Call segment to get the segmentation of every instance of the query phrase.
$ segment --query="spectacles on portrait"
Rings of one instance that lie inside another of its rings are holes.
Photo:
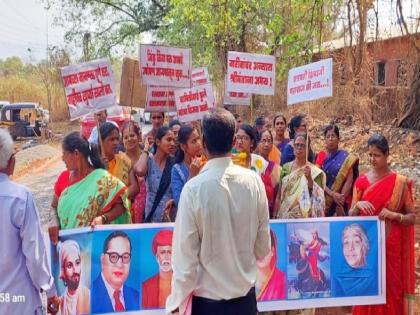
[[[115,252],[104,252],[109,256],[109,260],[112,264],[116,264],[120,258],[123,264],[127,264],[130,263],[131,259],[131,254],[129,253],[124,253],[121,255]]]

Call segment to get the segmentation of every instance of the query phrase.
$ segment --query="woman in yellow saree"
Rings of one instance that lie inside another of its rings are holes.
[[[307,157],[306,153],[307,147],[307,134],[303,133],[298,133],[295,137],[293,148],[295,156],[295,160],[284,165],[282,169],[281,177],[282,181],[280,207],[277,211],[277,218],[287,219],[290,218],[298,218],[319,217],[324,216],[325,202],[325,197],[324,192],[326,181],[326,176],[323,171],[311,163],[307,161]]]
[[[308,138],[306,133],[297,133],[294,138],[293,147],[295,158],[292,162],[287,163],[283,165],[281,174],[282,182],[281,181],[280,208],[277,210],[276,217],[280,219],[306,218],[311,217],[320,217],[324,216],[325,203],[324,190],[326,182],[326,176],[323,171],[311,163],[307,161],[307,140]],[[276,312],[275,315],[315,315],[315,309],[303,309],[296,310]]]
[[[129,157],[123,152],[116,153],[120,142],[120,135],[118,127],[109,122],[104,122],[100,128],[100,134],[102,142],[102,158],[105,162],[108,172],[122,181],[127,187],[127,193],[130,200],[134,200],[135,196],[138,194],[139,190],[138,184],[132,167],[133,167],[132,163]]]

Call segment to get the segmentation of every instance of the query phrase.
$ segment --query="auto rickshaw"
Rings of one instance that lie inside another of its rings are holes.
[[[40,106],[36,103],[16,103],[14,104],[6,105],[1,108],[0,113],[0,127],[7,127],[13,139],[15,140],[19,137],[24,137],[41,136],[41,127],[43,124],[43,112]]]

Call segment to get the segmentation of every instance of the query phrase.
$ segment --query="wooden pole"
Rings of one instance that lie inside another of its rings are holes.
[[[252,126],[252,122],[254,121],[254,95],[251,95],[250,113],[251,117],[251,124]]]
[[[101,154],[102,155],[104,154],[103,145],[100,129],[100,126],[98,121],[96,121],[97,132],[98,136],[98,142]]]
[[[307,103],[307,123],[306,130],[307,128],[306,135],[306,162],[308,162],[309,152],[309,125],[308,127],[310,111],[310,105],[308,101]]]

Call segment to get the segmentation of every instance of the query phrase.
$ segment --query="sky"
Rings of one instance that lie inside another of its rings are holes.
[[[18,56],[27,62],[45,59],[46,53],[46,34],[47,18],[43,3],[39,0],[0,0],[0,59],[4,59],[11,56]],[[48,18],[49,47],[55,45],[64,46],[64,30],[54,25],[53,24],[54,7],[49,11]],[[29,47],[31,52],[27,51]]]

